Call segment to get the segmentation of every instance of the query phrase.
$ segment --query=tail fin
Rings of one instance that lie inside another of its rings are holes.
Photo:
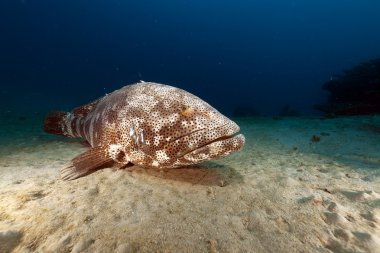
[[[69,127],[71,122],[70,118],[71,114],[72,113],[57,111],[53,112],[50,112],[46,117],[44,123],[44,132],[60,135],[66,136],[73,137],[73,135],[71,129],[68,129],[68,125]]]

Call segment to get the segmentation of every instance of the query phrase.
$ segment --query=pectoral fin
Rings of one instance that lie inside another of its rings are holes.
[[[106,149],[103,147],[95,147],[79,155],[74,158],[60,170],[62,180],[72,180],[89,174],[108,165],[112,165],[113,161],[112,158],[108,157]]]

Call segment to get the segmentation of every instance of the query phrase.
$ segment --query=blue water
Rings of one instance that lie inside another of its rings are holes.
[[[188,0],[0,0],[0,252],[95,251],[162,252],[265,252],[378,252],[380,219],[380,115],[371,115],[333,118],[313,109],[314,105],[327,101],[329,94],[321,87],[344,70],[380,56],[380,1],[370,0],[266,0],[262,1]],[[53,135],[43,132],[43,123],[47,112],[55,110],[70,110],[127,85],[141,80],[162,83],[182,88],[198,96],[235,121],[247,140],[243,150],[222,158],[203,163],[197,167],[174,170],[149,170],[136,166],[123,170],[107,168],[75,181],[63,182],[59,171],[90,147],[83,140]],[[378,89],[362,92],[375,101],[380,101],[380,73],[372,83]],[[368,107],[360,100],[359,109],[365,111]]]
[[[326,100],[327,94],[320,88],[332,75],[361,62],[380,56],[380,1],[335,0],[294,1],[206,1],[202,0],[183,1],[120,1],[116,0],[98,1],[5,0],[0,2],[1,37],[0,42],[0,112],[18,111],[38,112],[56,109],[68,109],[87,102],[124,85],[140,80],[160,82],[180,87],[198,95],[224,113],[231,114],[238,105],[252,107],[262,114],[275,115],[286,105],[304,114],[319,114],[312,109],[312,105]]]

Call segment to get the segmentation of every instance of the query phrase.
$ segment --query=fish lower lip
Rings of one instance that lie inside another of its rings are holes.
[[[218,144],[218,142],[223,143],[222,145],[229,143],[230,146],[233,143],[233,148],[229,150],[224,150],[221,154],[214,156],[214,158],[218,157],[222,157],[232,152],[241,150],[244,144],[245,140],[244,135],[243,135],[239,133],[235,133],[230,135],[220,137],[209,142],[203,145],[189,151],[182,155],[185,156],[191,154],[196,154],[200,152],[204,152],[205,153],[209,152],[209,149],[217,148]],[[224,152],[227,151],[229,152]]]
[[[199,145],[193,145],[182,151],[177,153],[176,156],[178,158],[185,156],[187,154],[206,147],[207,146],[216,142],[224,141],[232,139],[239,135],[239,127],[235,124],[230,124],[232,123],[228,124],[227,124],[219,126],[215,128],[209,129],[202,129],[192,132],[193,133],[183,135],[172,140],[171,139],[169,143],[174,143],[183,138],[187,137],[188,138],[192,138],[191,134],[202,131],[206,135],[208,131],[214,131],[216,134],[222,131],[225,135],[218,137],[214,139],[210,139],[207,141],[200,143],[197,144]]]
[[[205,146],[215,142],[228,139],[232,138],[240,134],[238,133],[240,132],[238,132],[234,133],[235,134],[220,137],[210,142],[203,146]]]
[[[235,133],[230,135],[223,136],[206,143],[204,145],[200,146],[193,150],[189,152],[186,153],[189,153],[195,150],[200,149],[213,143],[216,142],[224,140],[231,139],[241,134],[238,132]]]

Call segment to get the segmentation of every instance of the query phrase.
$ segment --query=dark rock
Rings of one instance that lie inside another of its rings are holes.
[[[316,135],[313,135],[311,139],[312,142],[315,143],[320,141],[321,139],[321,137]]]
[[[340,115],[355,115],[378,114],[380,113],[380,58],[378,58],[353,67],[353,68],[344,71],[343,75],[336,75],[323,85],[323,89],[327,90],[330,94],[327,104],[316,105],[315,108],[327,114]]]

